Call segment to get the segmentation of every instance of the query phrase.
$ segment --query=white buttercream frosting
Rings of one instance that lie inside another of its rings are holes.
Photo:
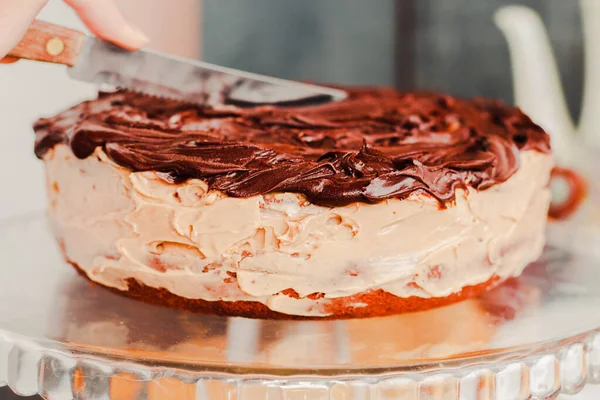
[[[524,267],[539,256],[544,244],[544,233],[549,199],[548,182],[552,165],[551,156],[533,151],[522,152],[520,169],[508,180],[483,191],[456,191],[456,203],[442,210],[433,198],[422,193],[403,200],[392,199],[375,204],[357,203],[342,207],[327,207],[311,204],[300,194],[276,193],[236,199],[209,189],[204,181],[195,179],[179,184],[168,184],[152,172],[132,172],[111,162],[100,149],[87,159],[76,159],[67,146],[59,145],[45,155],[50,201],[50,213],[56,235],[64,245],[66,256],[84,270],[93,281],[127,291],[126,279],[133,278],[150,287],[163,287],[177,295],[192,299],[235,301],[250,300],[264,303],[272,310],[288,314],[322,316],[330,299],[380,289],[400,297],[445,297],[467,286],[485,282],[495,276],[503,279],[520,274]],[[300,298],[290,297],[280,292],[291,288]]]

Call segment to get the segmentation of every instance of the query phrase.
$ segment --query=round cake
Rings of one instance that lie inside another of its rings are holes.
[[[276,107],[198,106],[121,91],[100,94],[98,98],[36,123],[36,155],[45,161],[52,227],[67,260],[92,281],[145,301],[193,311],[262,318],[345,318],[378,316],[430,308],[480,294],[520,272],[541,254],[550,198],[548,186],[552,164],[548,135],[517,108],[482,99],[468,101],[431,93],[400,93],[390,89],[349,89],[349,97],[342,101],[310,106]]]

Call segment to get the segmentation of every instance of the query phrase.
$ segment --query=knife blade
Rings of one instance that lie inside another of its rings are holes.
[[[45,22],[36,20],[32,25],[21,42],[8,55],[14,57],[25,58],[68,65],[68,74],[75,79],[96,84],[123,88],[150,95],[201,104],[232,104],[240,106],[251,106],[272,104],[282,106],[317,104],[342,100],[347,97],[347,93],[342,90],[270,77],[193,60],[176,57],[149,50],[127,51],[96,37],[88,36],[76,31]]]

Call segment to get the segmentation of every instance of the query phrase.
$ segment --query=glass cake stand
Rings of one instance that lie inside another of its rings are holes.
[[[528,268],[522,277],[508,282],[484,296],[430,311],[380,318],[338,321],[270,321],[209,316],[180,312],[131,300],[90,283],[65,264],[49,230],[43,212],[0,222],[0,386],[8,385],[20,395],[40,394],[50,399],[390,399],[499,400],[555,398],[559,393],[576,394],[585,384],[600,382],[600,254],[594,253],[595,231],[576,229],[574,222],[551,226],[548,246],[541,260]]]

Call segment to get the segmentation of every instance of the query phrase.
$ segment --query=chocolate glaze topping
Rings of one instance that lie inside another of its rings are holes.
[[[37,134],[35,152],[40,158],[58,143],[68,144],[77,158],[88,158],[98,146],[117,164],[135,171],[155,170],[166,181],[176,183],[192,178],[204,179],[211,188],[235,197],[244,197],[271,192],[295,192],[304,194],[311,202],[323,205],[340,205],[355,202],[375,202],[391,198],[404,198],[415,192],[427,192],[444,205],[454,199],[455,189],[471,187],[481,190],[508,179],[519,169],[519,152],[525,150],[550,151],[549,136],[517,108],[482,99],[466,101],[438,94],[399,93],[389,89],[352,89],[348,100],[321,105],[282,108],[269,106],[245,108],[231,106],[201,107],[125,92],[101,93],[97,100],[85,102],[52,118],[38,120],[34,127]]]

